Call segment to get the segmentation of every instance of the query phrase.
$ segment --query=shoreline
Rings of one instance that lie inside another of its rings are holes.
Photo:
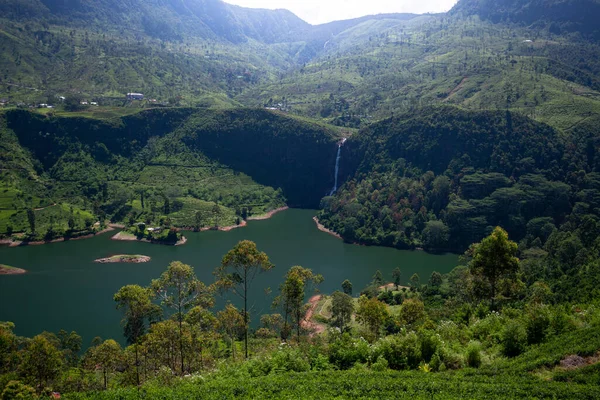
[[[157,241],[147,239],[143,238],[144,239],[139,239],[134,235],[125,231],[121,231],[111,237],[111,240],[120,241],[133,241],[146,243],[153,244],[165,245],[170,246],[178,246],[183,245],[188,242],[186,236],[182,236],[180,240],[173,244],[169,243],[164,243]]]
[[[266,220],[278,213],[281,212],[288,210],[289,208],[288,206],[284,206],[270,211],[265,214],[257,216],[248,217],[246,221],[255,221]]]
[[[217,231],[228,232],[232,230],[245,227],[248,225],[248,221],[260,221],[269,219],[276,214],[285,211],[289,209],[289,207],[285,206],[270,211],[264,214],[258,216],[248,217],[246,221],[242,219],[239,225],[234,225],[215,228],[216,227],[205,227],[198,230],[189,227],[177,228],[177,231],[204,232],[209,231]]]
[[[92,238],[98,235],[113,231],[117,229],[126,229],[126,226],[122,224],[110,223],[106,228],[100,231],[76,237],[69,238],[63,237],[47,241],[29,241],[6,239],[0,239],[0,246],[14,247],[29,246],[34,246],[78,240],[82,240]],[[178,232],[183,231],[201,232],[215,230],[226,232],[247,226],[248,221],[257,221],[266,220],[278,213],[288,210],[289,206],[285,206],[270,211],[262,215],[250,217],[246,220],[242,220],[239,225],[235,225],[215,228],[213,227],[207,227],[197,230],[188,227],[176,228]],[[120,232],[111,238],[112,240],[131,241],[137,241],[155,244],[162,244],[145,239],[138,240],[134,235],[132,239],[119,236]],[[174,246],[179,246],[185,244],[188,238],[183,237]]]
[[[63,237],[59,238],[48,241],[14,241],[10,239],[6,239],[0,240],[0,245],[6,245],[9,247],[34,246],[71,241],[82,240],[92,238],[97,235],[106,233],[114,230],[114,228],[110,226],[100,231],[76,237],[69,237],[71,238]]]
[[[110,263],[146,263],[151,261],[151,257],[142,255],[114,255],[112,256],[98,259],[94,260],[95,263],[99,263],[103,264]]]
[[[26,270],[19,268],[8,266],[9,265],[0,264],[0,275],[20,275],[25,274],[28,272]]]
[[[330,230],[320,223],[317,217],[315,217],[317,216],[313,217],[313,220],[316,224],[318,229],[323,232],[335,237],[341,240],[343,240],[342,236],[335,232],[331,230]]]

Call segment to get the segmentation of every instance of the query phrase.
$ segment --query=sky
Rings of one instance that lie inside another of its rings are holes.
[[[414,13],[421,14],[431,12],[445,12],[453,7],[457,0],[223,0],[228,3],[251,8],[282,9],[288,9],[304,20],[312,24],[319,24],[339,20],[349,19],[369,15],[384,13]]]

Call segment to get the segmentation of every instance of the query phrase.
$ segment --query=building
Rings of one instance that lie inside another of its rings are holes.
[[[140,93],[126,93],[128,94],[126,96],[128,100],[142,100],[144,99],[144,95]]]

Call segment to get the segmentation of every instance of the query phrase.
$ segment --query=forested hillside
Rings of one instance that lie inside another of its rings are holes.
[[[318,293],[323,276],[299,265],[284,265],[280,287],[264,288],[265,299],[275,293],[271,314],[255,315],[252,279],[276,267],[254,242],[243,240],[225,254],[207,282],[199,281],[192,266],[174,260],[145,287],[131,282],[114,294],[125,338],[97,338],[86,344],[76,332],[44,332],[32,338],[17,336],[14,324],[0,321],[0,399],[129,399],[146,398],[408,398],[421,399],[508,398],[599,398],[600,370],[600,47],[599,0],[460,0],[450,12],[436,15],[388,14],[312,26],[287,11],[252,10],[213,0],[4,0],[0,2],[0,234],[3,244],[32,244],[96,234],[113,222],[139,238],[174,245],[182,238],[177,229],[231,229],[285,206],[316,209],[318,228],[353,244],[463,255],[452,272],[406,275],[401,264],[387,277],[378,270],[364,288],[345,279],[334,293]],[[236,294],[244,308],[228,303],[215,310],[216,295]],[[16,268],[0,263],[0,278],[17,279]],[[127,260],[149,257],[122,255]]]
[[[319,215],[325,225],[342,234],[346,240],[406,248],[423,247],[433,250],[463,250],[471,243],[480,239],[496,225],[503,226],[516,240],[525,237],[528,227],[538,221],[550,221],[551,230],[564,222],[574,203],[576,190],[566,183],[568,174],[568,160],[573,154],[566,154],[564,142],[553,129],[522,116],[508,112],[465,112],[448,106],[398,116],[370,126],[348,141],[343,149],[343,160],[361,160],[356,172],[335,196],[323,198],[324,211]]]
[[[330,167],[334,162],[337,131],[262,110],[202,111],[194,109],[159,109],[110,120],[101,120],[76,116],[54,117],[18,110],[5,112],[2,116],[3,169],[2,174],[4,204],[0,230],[9,234],[27,231],[35,235],[61,236],[67,231],[82,230],[97,221],[125,222],[129,225],[140,222],[186,227],[230,225],[244,217],[265,212],[287,204],[303,207],[315,207],[334,182]],[[33,230],[28,215],[33,208],[37,224]],[[215,204],[219,204],[221,216],[217,219],[213,212]],[[66,226],[71,218],[74,226]]]

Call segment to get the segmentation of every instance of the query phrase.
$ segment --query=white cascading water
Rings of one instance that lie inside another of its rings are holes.
[[[336,160],[335,169],[334,182],[334,186],[332,190],[329,195],[332,196],[337,190],[338,181],[339,163],[341,152],[341,145],[339,145],[338,148]]]
[[[338,187],[338,181],[339,163],[341,155],[341,148],[344,143],[345,143],[346,139],[345,137],[338,146],[338,148],[335,166],[334,185],[333,189],[332,190],[329,195],[331,196],[337,191]]]

